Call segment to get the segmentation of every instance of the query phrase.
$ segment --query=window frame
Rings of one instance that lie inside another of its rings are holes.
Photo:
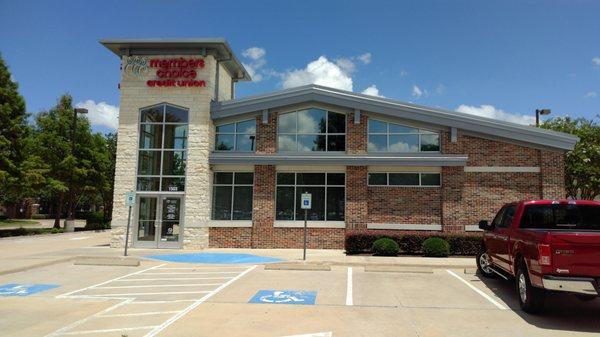
[[[298,109],[291,111],[280,112],[277,114],[276,133],[276,148],[278,153],[310,153],[331,152],[335,152],[339,153],[346,152],[347,147],[346,139],[347,141],[348,125],[347,114],[345,113],[319,107],[308,107],[306,108]],[[325,133],[301,133],[298,131],[299,127],[298,118],[298,112],[305,111],[310,111],[311,109],[320,110],[325,112]],[[325,151],[299,151],[299,147],[298,136],[325,136]],[[329,133],[329,113],[344,115],[344,133]],[[279,132],[280,115],[295,114],[295,132]],[[280,150],[279,145],[279,136],[293,136],[295,140],[296,150],[290,151]],[[344,150],[328,150],[329,140],[329,136],[344,136]]]
[[[329,222],[345,222],[346,218],[345,208],[344,211],[344,216],[342,220],[327,220],[327,212],[328,208],[327,201],[327,191],[328,187],[344,187],[344,205],[346,205],[347,196],[346,191],[347,177],[346,172],[330,171],[332,172],[298,171],[277,171],[275,177],[275,197],[274,222],[291,222],[304,221],[304,219],[296,219],[297,209],[297,201],[296,199],[298,186],[303,187],[323,187],[325,192],[323,197],[325,202],[324,209],[324,220],[306,220],[310,222],[318,222],[322,223]],[[294,219],[277,219],[277,213],[278,187],[294,187],[294,193],[293,191],[294,198],[293,202],[294,206],[293,211]],[[298,185],[297,174],[324,174],[325,178],[324,185],[317,185],[313,184],[309,185]],[[327,175],[329,174],[344,174],[344,185],[329,185]],[[277,179],[279,174],[294,174],[294,184],[278,184]]]
[[[373,118],[369,117],[367,121],[367,152],[374,153],[441,153],[442,147],[441,136],[439,132],[412,126],[389,121],[388,120]],[[418,135],[418,151],[403,151],[405,152],[390,151],[390,136],[401,136],[403,135]],[[437,135],[438,139],[438,151],[422,151],[422,135]],[[369,150],[369,140],[371,135],[376,136],[386,136],[386,150],[378,151]],[[372,121],[386,124],[386,132],[370,132],[370,126]],[[408,132],[403,132],[399,133],[395,132],[390,132],[390,124],[418,130],[414,133]]]
[[[255,118],[249,118],[251,119],[238,120],[220,124],[215,125],[214,144],[214,152],[237,152],[252,153],[256,151],[256,138],[257,124]],[[218,135],[233,135],[233,149],[229,150],[221,150],[217,149],[217,139]],[[248,150],[237,150],[238,136],[243,136],[246,135],[250,135],[254,137],[254,141],[253,143],[252,150],[246,151]],[[250,134],[251,133],[242,133],[237,131],[238,123],[242,123],[252,121],[254,122],[254,133]],[[217,128],[228,125],[233,123],[234,127],[234,132],[217,132]]]
[[[427,172],[417,171],[395,172],[386,172],[374,171],[372,172],[368,172],[367,177],[367,187],[402,187],[425,188],[438,188],[442,187],[442,172]],[[419,185],[390,185],[390,174],[419,174]],[[440,179],[440,185],[422,185],[422,174],[435,174],[439,175]],[[386,185],[371,184],[370,181],[370,174],[386,174]]]
[[[185,193],[186,187],[188,165],[187,161],[188,157],[189,121],[189,108],[166,102],[156,104],[144,107],[138,109],[138,125],[137,158],[135,188],[137,193],[165,193],[180,194]],[[172,175],[163,173],[164,165],[164,152],[182,152],[185,159],[185,166],[183,175]],[[157,153],[159,154],[159,170],[158,174],[139,174],[141,154],[143,151]],[[155,125],[160,126],[161,134],[160,147],[152,148],[142,148],[141,140],[142,134],[147,133],[142,129],[146,125]],[[185,138],[183,141],[183,148],[165,148],[165,140],[166,130],[169,125],[186,127],[186,133],[185,137],[174,137],[174,145],[177,138]],[[185,110],[187,114],[187,122],[166,122],[166,114],[167,106],[171,106],[175,108]],[[142,121],[143,111],[161,106],[162,114],[162,121],[158,122]],[[163,190],[163,178],[170,179],[183,179],[183,190],[172,191],[170,190]],[[158,190],[142,190],[138,188],[140,178],[154,179],[158,179]]]
[[[250,211],[250,219],[233,219],[234,210],[235,190],[236,186],[248,187],[252,187],[252,202],[254,197],[254,189],[255,175],[254,171],[235,171],[219,170],[217,171],[213,171],[212,179],[211,200],[211,204],[210,221],[253,221],[253,209],[252,205]],[[214,219],[214,209],[215,187],[219,186],[231,187],[231,206],[229,219]],[[252,184],[236,184],[235,175],[239,173],[252,173]],[[232,180],[231,184],[216,183],[216,173],[232,173]]]

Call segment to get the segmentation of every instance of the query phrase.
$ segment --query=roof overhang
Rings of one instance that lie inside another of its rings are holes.
[[[251,77],[242,64],[235,56],[226,40],[222,38],[204,38],[182,39],[103,39],[99,42],[118,56],[129,55],[213,55],[230,73],[235,80],[242,80],[251,81]]]
[[[290,105],[313,102],[335,105],[383,115],[464,130],[470,131],[539,146],[563,150],[572,150],[579,138],[569,134],[482,117],[459,112],[422,106],[389,99],[346,91],[315,85],[308,85],[263,95],[228,101],[214,103],[211,108],[211,117],[216,121],[242,115],[260,114],[262,111]]]
[[[358,155],[338,154],[321,153],[293,154],[284,154],[280,153],[274,154],[237,153],[225,152],[214,152],[209,155],[209,164],[232,164],[241,165],[245,164],[258,165],[304,165],[308,164],[312,166],[340,165],[359,166],[377,165],[402,166],[465,166],[469,157],[465,155],[445,155],[437,153],[431,154],[362,154]]]

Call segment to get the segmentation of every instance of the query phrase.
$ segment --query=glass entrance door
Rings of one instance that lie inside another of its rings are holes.
[[[182,209],[182,196],[138,196],[138,217],[135,243],[137,247],[154,248],[179,248],[181,245],[182,223],[181,225]]]

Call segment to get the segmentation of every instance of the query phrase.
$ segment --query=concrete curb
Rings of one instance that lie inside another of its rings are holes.
[[[140,259],[133,257],[113,256],[115,257],[101,256],[79,256],[74,259],[74,265],[85,265],[108,266],[132,266],[136,267],[140,265]]]
[[[264,270],[296,270],[319,271],[330,271],[331,267],[327,265],[314,264],[306,263],[308,264],[300,263],[278,263],[274,264],[266,264]]]
[[[74,259],[74,257],[67,257],[69,258],[64,258],[47,261],[22,267],[6,270],[0,271],[0,275],[5,275],[9,274],[16,273],[33,269],[38,268],[65,262],[68,262]]]

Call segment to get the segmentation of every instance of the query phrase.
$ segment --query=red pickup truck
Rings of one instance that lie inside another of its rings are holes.
[[[509,203],[502,207],[490,224],[485,220],[480,221],[479,228],[484,230],[484,238],[481,249],[477,257],[478,270],[483,276],[492,277],[500,276],[508,280],[514,278],[521,308],[528,313],[539,313],[543,307],[546,294],[550,291],[559,291],[573,293],[582,299],[589,300],[596,298],[600,293],[600,202],[577,200],[540,200]]]

